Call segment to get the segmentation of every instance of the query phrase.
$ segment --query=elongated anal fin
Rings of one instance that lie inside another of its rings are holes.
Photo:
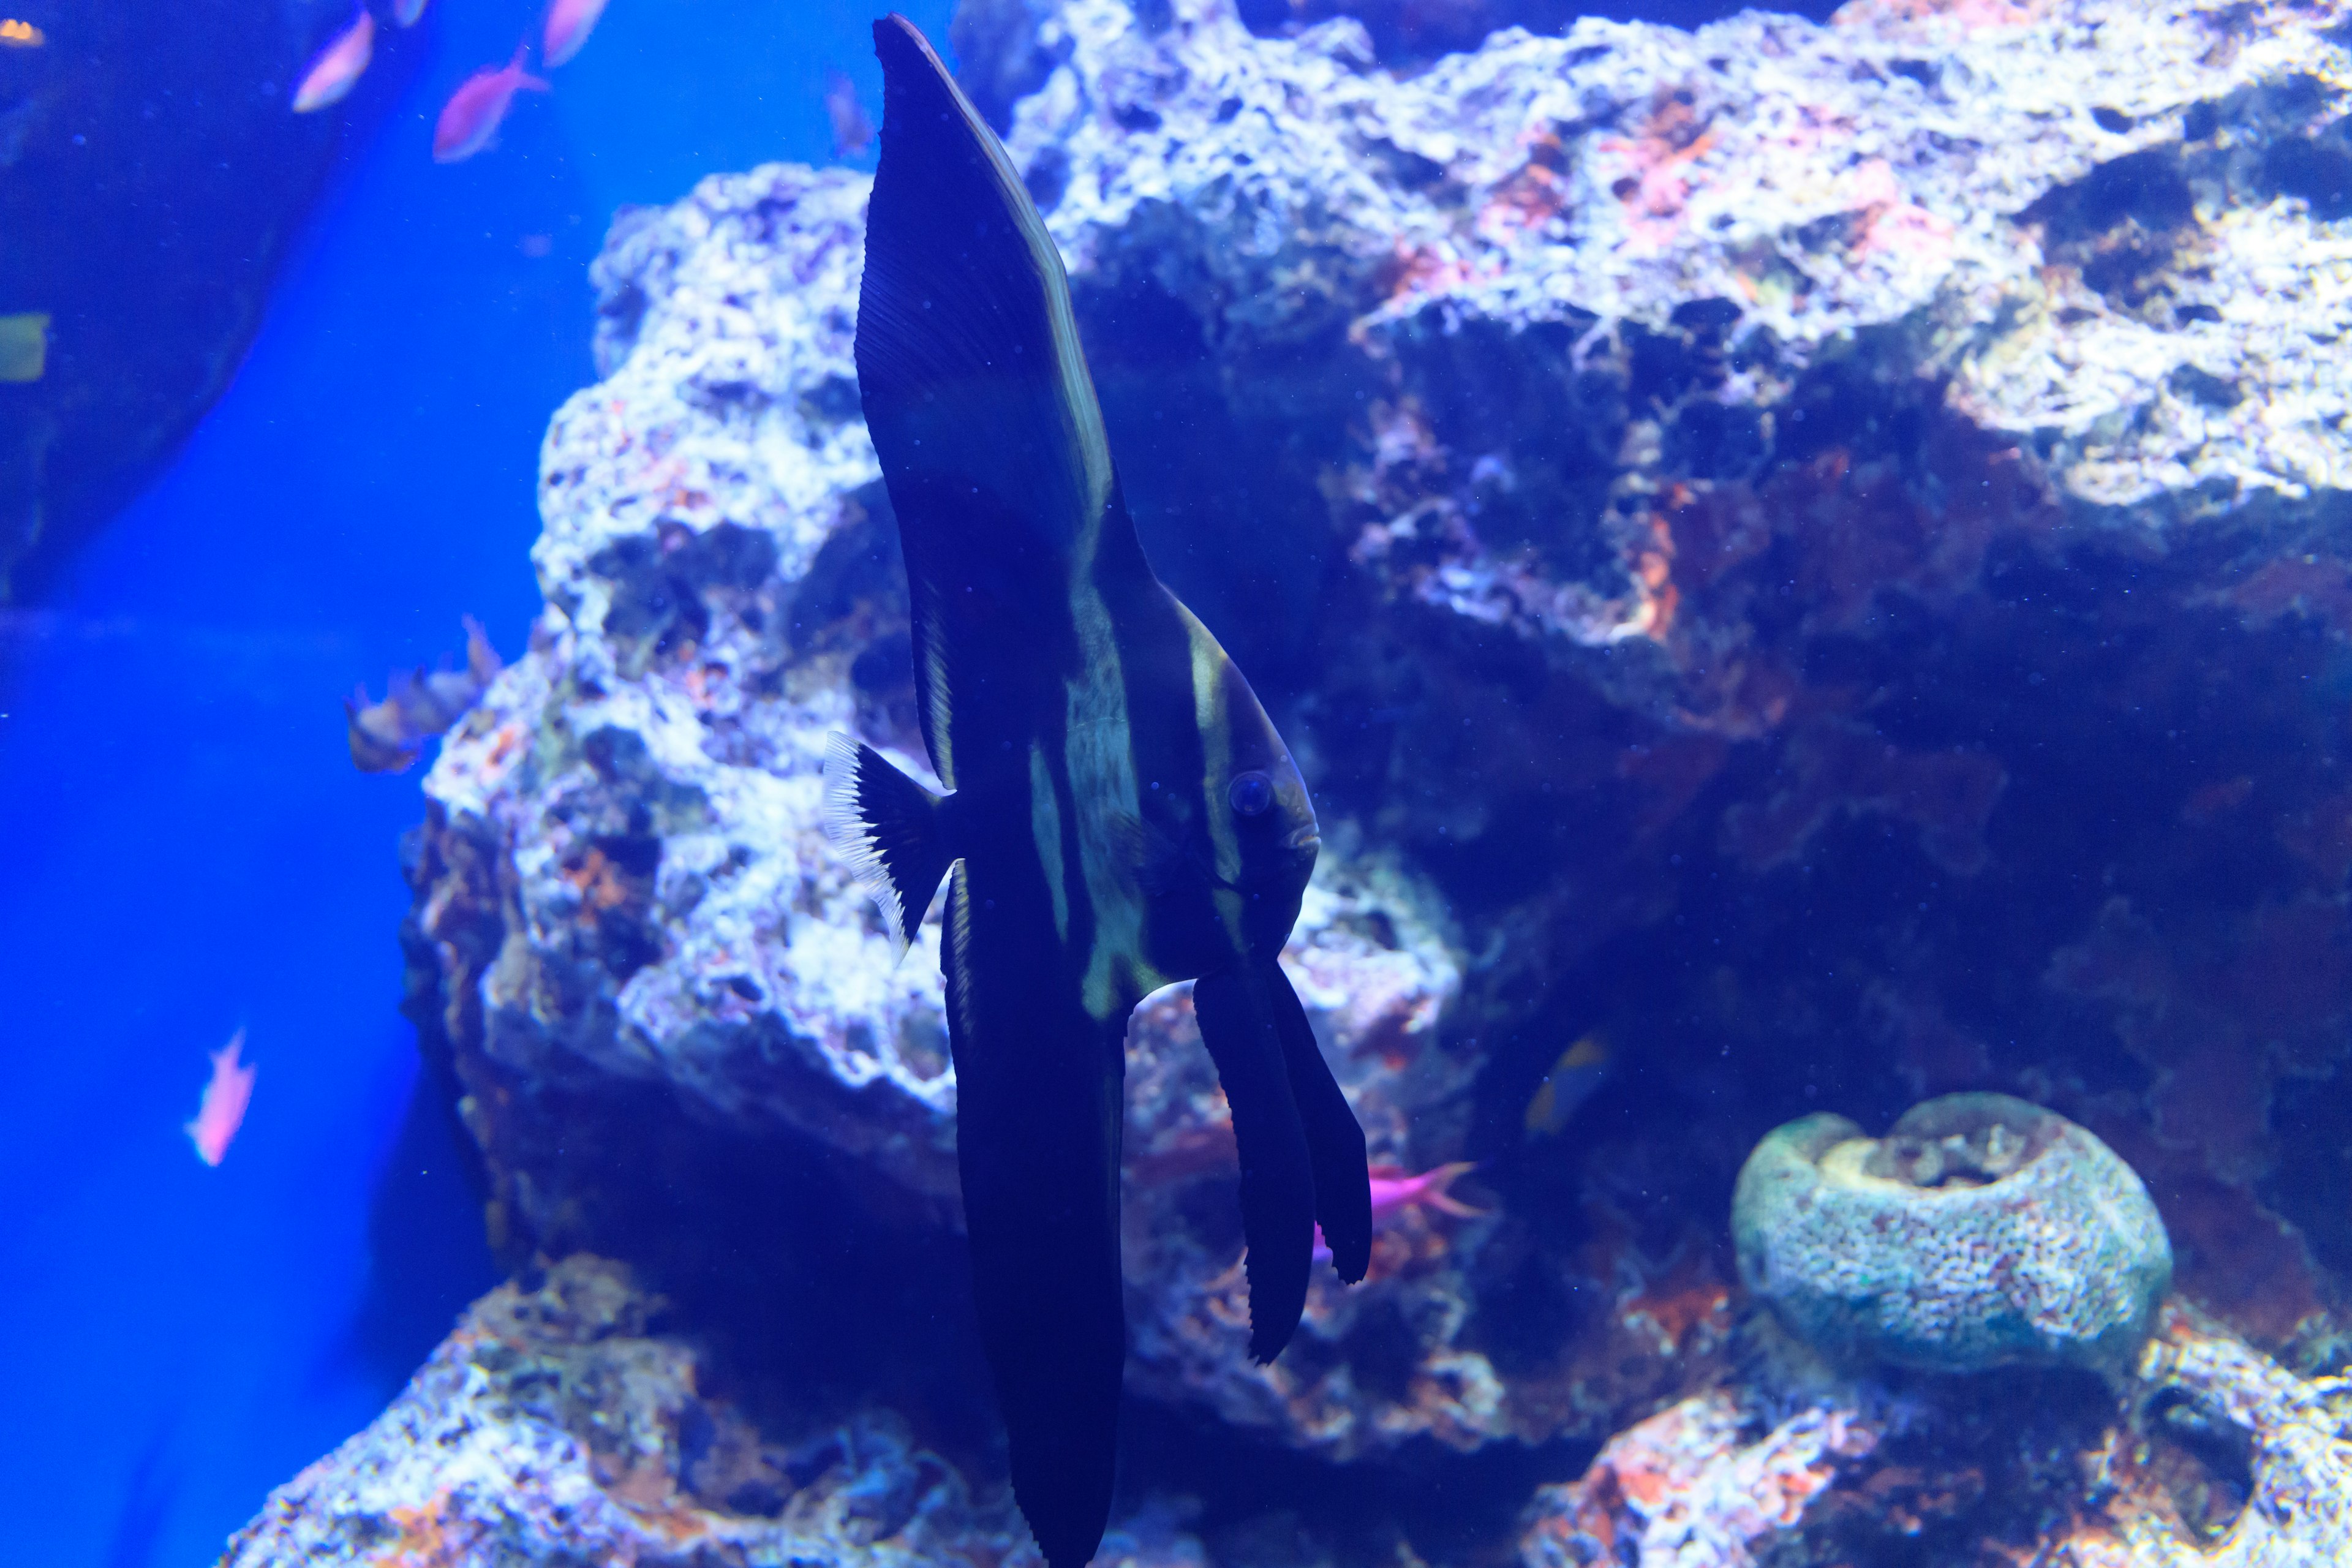
[[[1318,1200],[1307,1138],[1296,1100],[1264,965],[1252,965],[1205,975],[1194,984],[1193,1001],[1203,1043],[1212,1056],[1230,1107],[1239,1154],[1251,1324],[1251,1355],[1261,1363],[1271,1362],[1292,1337],[1303,1313],[1312,1255]]]
[[[951,877],[945,973],[958,1096],[957,1142],[978,1320],[1007,1433],[1012,1489],[1050,1568],[1083,1568],[1098,1547],[1113,1497],[1125,1334],[1118,1212],[1123,1096],[1122,1027],[1089,1016],[1066,973],[1039,957],[1037,909],[1024,921],[1002,919],[1021,899],[1022,877],[964,860]],[[992,904],[998,918],[974,918]]]
[[[904,773],[873,749],[836,731],[829,736],[824,770],[823,826],[834,847],[880,908],[898,955],[903,956],[953,858],[944,843],[940,822],[940,798]]]
[[[1279,965],[1268,960],[1261,966],[1283,1047],[1291,1089],[1304,1129],[1315,1185],[1316,1216],[1341,1281],[1351,1284],[1361,1281],[1369,1268],[1372,1227],[1366,1142],[1361,1128],[1322,1054],[1302,1005]]]

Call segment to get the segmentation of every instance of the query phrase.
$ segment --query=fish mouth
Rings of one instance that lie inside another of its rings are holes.
[[[1320,842],[1318,827],[1315,825],[1308,825],[1294,830],[1284,841],[1284,847],[1289,850],[1301,852],[1319,848]]]

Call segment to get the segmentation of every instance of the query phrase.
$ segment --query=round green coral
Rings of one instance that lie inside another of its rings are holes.
[[[1883,1139],[1868,1139],[1853,1121],[1828,1113],[1808,1116],[1769,1133],[1745,1163],[1735,1188],[1733,1225],[1742,1279],[1800,1336],[1832,1355],[1942,1371],[1969,1371],[2009,1363],[2063,1363],[2113,1371],[2126,1366],[2147,1336],[2171,1277],[2171,1251],[2161,1220],[2137,1173],[2096,1137],[2050,1110],[2007,1095],[1977,1093],[1947,1096],[1915,1107]]]

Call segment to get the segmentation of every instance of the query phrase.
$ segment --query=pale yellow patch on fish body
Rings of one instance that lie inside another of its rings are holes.
[[[28,383],[40,381],[45,374],[47,331],[52,318],[47,312],[27,312],[0,316],[0,382]]]
[[[1050,769],[1043,745],[1033,741],[1030,749],[1031,826],[1039,863],[1050,892],[1057,940],[1066,947],[1069,937],[1069,902],[1063,851],[1063,824]]]
[[[1188,639],[1196,723],[1204,759],[1202,798],[1208,807],[1206,814],[1220,885],[1213,889],[1213,902],[1236,950],[1246,948],[1244,900],[1233,886],[1242,872],[1242,851],[1231,815],[1221,808],[1232,766],[1232,738],[1226,675],[1229,660],[1221,646],[1202,624],[1180,604],[1179,607]]]

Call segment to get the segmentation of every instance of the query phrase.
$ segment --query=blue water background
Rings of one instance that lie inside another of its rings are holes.
[[[0,999],[13,1124],[0,1154],[14,1223],[0,1227],[1,1504],[12,1561],[69,1568],[205,1564],[268,1490],[370,1421],[492,1270],[446,1128],[431,1114],[405,1123],[417,1069],[413,1031],[400,1016],[398,835],[420,816],[419,776],[362,777],[347,760],[337,699],[358,682],[457,652],[468,612],[511,658],[539,605],[529,567],[537,449],[549,413],[591,376],[586,268],[616,204],[675,200],[700,175],[775,159],[825,162],[832,149],[820,96],[827,68],[846,71],[878,114],[865,5],[752,0],[617,0],[550,98],[522,98],[497,149],[467,164],[437,168],[427,156],[433,115],[468,70],[507,59],[535,12],[510,0],[437,0],[427,27],[379,45],[433,56],[372,140],[349,149],[234,384],[169,468],[84,552],[36,613],[11,615],[0,693]],[[259,1075],[247,1121],[221,1169],[202,1166],[183,1134],[216,1049],[240,1026]],[[942,45],[950,0],[901,0],[902,7]]]

